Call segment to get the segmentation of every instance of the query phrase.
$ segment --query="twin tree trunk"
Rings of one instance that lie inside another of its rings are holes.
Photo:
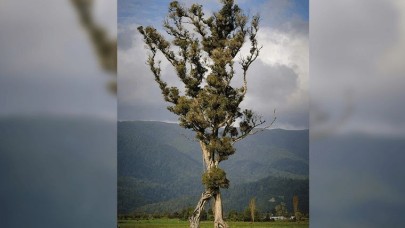
[[[247,71],[258,56],[260,49],[256,37],[259,25],[259,16],[253,16],[248,26],[249,19],[233,0],[221,0],[222,8],[210,16],[204,14],[202,5],[192,4],[190,8],[184,7],[177,1],[172,1],[169,6],[169,13],[163,25],[166,32],[173,39],[169,41],[154,28],[150,26],[146,27],[141,26],[137,29],[143,36],[145,43],[150,52],[147,63],[153,73],[165,100],[172,104],[168,107],[169,111],[179,116],[180,125],[196,132],[201,146],[205,171],[203,178],[205,189],[190,219],[190,228],[199,228],[199,221],[206,202],[212,199],[213,203],[214,221],[214,228],[225,228],[229,226],[223,221],[222,203],[220,189],[228,187],[229,182],[226,178],[226,173],[218,167],[219,161],[224,160],[234,153],[233,143],[257,132],[251,132],[255,128],[265,122],[250,109],[241,110],[240,103],[244,100],[247,90]],[[159,50],[176,71],[178,77],[183,82],[185,91],[174,86],[169,86],[167,82],[162,79],[160,60],[156,55]],[[239,63],[243,71],[237,75],[234,69],[235,59],[245,42],[247,37],[250,41],[250,52],[244,57],[240,57]],[[231,80],[238,75],[243,78],[243,87],[231,87]],[[222,136],[218,134],[220,129],[223,129]],[[239,125],[238,129],[235,125]]]
[[[219,187],[215,189],[207,189],[203,192],[199,201],[190,218],[189,217],[190,224],[190,228],[199,228],[200,219],[201,217],[201,213],[204,209],[205,204],[211,199],[213,199],[213,204],[214,224],[214,228],[228,228],[228,226],[223,219],[223,215],[222,200],[220,191]],[[215,162],[213,156],[209,152],[204,142],[200,141],[201,148],[205,167],[208,173],[212,168],[218,167],[218,162]]]

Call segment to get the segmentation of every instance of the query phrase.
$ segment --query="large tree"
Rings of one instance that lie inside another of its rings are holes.
[[[169,6],[169,12],[163,26],[168,35],[164,36],[152,27],[138,27],[139,31],[142,35],[150,53],[147,63],[153,73],[165,100],[172,104],[167,107],[169,111],[179,116],[179,122],[181,126],[196,132],[196,137],[201,147],[205,170],[202,179],[205,189],[190,219],[190,227],[199,227],[200,216],[206,202],[213,198],[214,228],[228,227],[223,218],[222,204],[220,188],[229,188],[229,183],[225,171],[220,168],[219,164],[235,152],[234,143],[258,131],[256,127],[265,122],[250,109],[241,110],[240,105],[247,92],[247,72],[249,68],[259,55],[260,48],[256,37],[259,26],[259,16],[247,17],[233,0],[221,0],[222,8],[210,16],[204,16],[202,5],[194,4],[187,8],[176,1],[171,2]],[[184,88],[170,87],[162,77],[160,62],[156,56],[159,51],[174,68],[178,77],[184,85]],[[242,69],[240,75],[235,72],[234,65],[238,54],[247,38],[250,42],[250,52],[244,57],[239,56],[239,63]],[[240,76],[242,83],[238,86],[231,86],[231,80]],[[171,39],[170,43],[167,38]]]

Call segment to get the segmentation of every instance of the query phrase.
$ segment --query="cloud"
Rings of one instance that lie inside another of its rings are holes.
[[[101,25],[107,30],[109,36],[114,37],[116,36],[117,32],[117,1],[101,0],[97,0],[99,1],[94,1],[93,6],[93,11],[96,22]]]
[[[344,123],[339,128],[343,131],[359,131],[374,134],[405,134],[404,128],[405,124],[405,107],[400,105],[405,94],[402,86],[405,82],[401,69],[396,62],[402,60],[391,61],[394,56],[401,52],[402,28],[401,30],[403,8],[398,8],[399,4],[392,4],[396,1],[389,2],[373,1],[357,1],[353,3],[348,1],[330,2],[320,2],[313,3],[313,12],[311,16],[311,37],[310,41],[311,51],[310,61],[311,77],[311,98],[313,102],[329,113],[341,113],[345,104],[350,103],[353,107],[353,111]],[[346,98],[346,94],[349,90],[352,95],[350,99]],[[313,125],[312,129],[316,130],[322,123]],[[341,11],[345,11],[345,16],[341,15]],[[398,51],[393,51],[394,47]]]
[[[0,26],[3,30],[0,34],[0,47],[1,51],[0,62],[0,102],[3,106],[0,110],[1,115],[44,113],[102,115],[113,119],[116,115],[115,98],[109,94],[105,86],[111,77],[101,70],[89,38],[81,26],[77,15],[69,1],[60,2],[44,0],[40,0],[31,5],[18,1],[8,1],[1,4],[0,11]],[[115,5],[105,0],[98,2],[96,12],[107,12]],[[112,12],[104,15],[104,21],[109,20],[116,15]]]
[[[268,120],[273,119],[273,110],[276,109],[277,122],[277,126],[284,128],[308,128],[309,109],[308,105],[309,101],[308,88],[309,78],[308,59],[309,55],[308,38],[307,34],[296,33],[295,31],[286,32],[269,27],[263,27],[259,30],[258,41],[263,47],[257,60],[252,66],[248,72],[249,84],[249,89],[243,106],[247,108],[251,107],[256,110]],[[241,55],[246,56],[249,52],[249,45],[247,44],[241,49]]]
[[[402,42],[403,20],[404,5],[395,1],[378,1],[374,0],[352,1],[331,1],[315,0],[311,2],[310,51],[310,60],[311,78],[310,82],[311,106],[317,106],[321,111],[311,110],[311,116],[325,114],[321,121],[310,121],[311,136],[313,132],[326,133],[319,128],[333,125],[336,129],[327,128],[326,134],[316,140],[311,138],[310,156],[311,190],[311,219],[313,227],[377,227],[381,226],[394,227],[404,225],[402,213],[405,203],[402,196],[405,186],[400,180],[404,178],[403,154],[405,130],[405,109],[403,103],[405,81],[402,56],[403,48]],[[345,113],[346,104],[350,106],[352,111]],[[342,121],[337,121],[340,116],[349,115]],[[397,66],[400,61],[403,67]],[[353,95],[346,97],[349,92]]]
[[[300,88],[304,90],[308,90],[308,86],[309,72],[308,68],[309,48],[308,46],[309,42],[308,36],[306,33],[305,35],[283,32],[268,28],[264,27],[260,32],[258,36],[259,41],[263,48],[259,57],[263,62],[272,66],[277,65],[284,65],[294,70],[299,77]]]
[[[248,92],[245,100],[242,104],[242,108],[251,108],[270,122],[273,117],[273,110],[277,108],[278,126],[286,128],[308,128],[308,34],[295,31],[280,30],[263,25],[258,36],[259,44],[264,45],[259,57],[252,65],[248,74]],[[149,68],[145,63],[148,53],[140,35],[136,29],[138,23],[120,23],[118,30],[118,45],[119,75],[118,85],[119,119],[170,120],[175,121],[176,117],[164,109],[168,104],[164,102],[159,89],[155,82]],[[163,78],[171,85],[182,87],[173,69],[166,61],[162,61]],[[240,66],[235,66],[237,74],[233,85],[241,86],[241,71]],[[240,54],[245,57],[249,50],[249,41],[245,45]]]
[[[134,43],[134,39],[138,39],[135,36],[136,30],[136,26],[123,26],[119,25],[118,28],[118,40],[117,45],[118,49],[123,50],[121,51],[126,51],[132,47],[133,47]]]
[[[395,9],[397,16],[397,20],[395,24],[397,32],[397,34],[393,40],[392,45],[386,49],[385,53],[381,57],[381,61],[379,62],[380,70],[384,72],[388,72],[392,73],[397,72],[405,72],[405,67],[402,60],[405,59],[405,51],[404,53],[405,47],[405,2],[401,1],[396,1],[392,0],[391,2]]]

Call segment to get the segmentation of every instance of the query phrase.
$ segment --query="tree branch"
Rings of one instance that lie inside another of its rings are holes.
[[[236,142],[241,140],[247,137],[247,136],[256,134],[270,128],[275,122],[277,118],[275,115],[273,119],[271,122],[268,126],[258,129],[255,127],[259,126],[265,123],[267,121],[259,121],[261,122],[257,124],[255,123],[251,129],[241,135],[237,137],[232,140],[233,141],[232,144],[236,143]],[[275,114],[275,109],[273,113]],[[256,128],[256,131],[255,129]]]

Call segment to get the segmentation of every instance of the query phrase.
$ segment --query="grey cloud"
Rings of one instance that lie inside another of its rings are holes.
[[[132,46],[125,49],[123,48],[118,49],[118,118],[127,120],[131,119],[150,120],[166,120],[171,114],[165,109],[168,104],[164,102],[161,92],[155,81],[152,73],[146,63],[148,52],[145,48],[141,36],[135,28],[136,27],[131,25],[122,30],[126,32],[124,40],[131,40]],[[175,79],[174,70],[168,65],[163,63],[163,76],[169,85],[179,85],[179,82]]]
[[[405,223],[402,214],[405,207],[405,203],[401,195],[405,187],[400,180],[404,179],[403,153],[404,145],[405,108],[402,104],[405,93],[403,89],[404,82],[404,72],[394,72],[379,68],[386,52],[393,44],[399,34],[400,12],[405,9],[397,10],[392,1],[318,1],[311,1],[310,34],[311,106],[316,107],[331,116],[344,112],[346,103],[351,103],[352,109],[347,118],[329,131],[322,131],[321,127],[332,123],[336,118],[325,118],[321,121],[311,121],[310,173],[311,203],[311,224],[315,227],[402,227]],[[311,117],[320,113],[314,109],[311,109]],[[322,137],[313,138],[313,132],[319,132]],[[345,98],[348,91],[352,93],[351,97]]]
[[[298,76],[294,70],[284,65],[267,65],[259,60],[253,64],[251,70],[248,74],[248,92],[245,100],[242,104],[244,108],[251,108],[264,117],[269,122],[274,116],[273,111],[276,110],[277,121],[275,126],[277,127],[290,129],[301,128],[308,128],[308,115],[308,96],[307,91],[300,91],[298,83]]]
[[[384,123],[393,127],[390,120],[395,120],[398,126],[402,126],[399,122],[405,122],[398,113],[405,113],[405,108],[397,105],[401,102],[401,98],[405,95],[399,85],[404,84],[404,79],[398,75],[402,73],[393,73],[381,71],[378,67],[386,50],[392,46],[392,42],[398,33],[398,13],[392,5],[378,1],[358,1],[354,3],[343,2],[316,2],[313,6],[314,13],[311,14],[311,38],[310,42],[311,96],[314,102],[325,106],[327,103],[331,113],[338,111],[333,108],[342,105],[330,105],[344,102],[345,92],[349,90],[353,92],[352,101],[355,109],[344,127],[351,128],[368,128],[370,124],[384,125]],[[386,117],[396,117],[391,119]],[[343,17],[342,12],[345,12]]]
[[[40,0],[33,5],[15,1],[4,3],[0,9],[0,26],[3,30],[0,34],[0,48],[2,52],[0,58],[0,100],[2,104],[0,115],[43,113],[60,113],[98,115],[102,112],[103,116],[115,117],[115,98],[109,94],[106,86],[109,76],[100,69],[97,59],[86,33],[80,26],[78,16],[68,1],[62,5],[53,1]]]
[[[174,121],[178,118],[169,113],[166,109],[168,103],[164,102],[162,96],[158,87],[153,79],[153,76],[145,62],[147,57],[147,51],[144,47],[141,37],[133,26],[126,25],[127,29],[121,27],[125,45],[132,42],[132,47],[120,48],[118,56],[119,61],[118,94],[118,113],[119,119],[168,120]],[[296,72],[290,67],[283,65],[267,65],[258,59],[252,66],[248,74],[248,79],[249,87],[246,99],[243,103],[243,108],[251,108],[264,117],[269,122],[273,117],[273,110],[277,108],[278,124],[279,127],[291,128],[308,128],[308,96],[306,91],[299,91],[298,76]],[[163,76],[169,85],[182,86],[176,76],[172,67],[168,64],[163,63]],[[234,85],[241,85],[241,77],[240,66],[236,66],[237,72]],[[294,93],[302,93],[295,98],[292,98]]]
[[[117,45],[118,49],[127,50],[132,47],[133,43],[134,35],[135,31],[135,27],[132,28],[127,26],[119,26],[118,33],[118,40]]]
[[[289,95],[295,91],[298,87],[297,83],[298,77],[294,70],[284,65],[278,65],[272,66],[264,64],[262,61],[258,60],[257,62],[253,64],[248,73],[249,92],[248,97],[253,100],[257,100],[257,102],[262,103],[264,102],[281,103],[285,102]]]
[[[118,96],[119,100],[118,111],[119,119],[150,119],[161,120],[166,119],[175,120],[177,117],[166,117],[171,115],[165,108],[168,104],[164,102],[161,96],[160,91],[154,81],[151,72],[145,63],[147,52],[134,24],[121,23],[119,26],[119,56],[119,78],[118,82],[119,88]],[[299,87],[297,70],[282,64],[267,65],[258,59],[249,72],[249,91],[242,108],[251,108],[256,111],[268,121],[273,118],[273,110],[277,108],[278,123],[278,127],[293,128],[308,128],[308,98],[307,91],[301,91]],[[278,32],[288,36],[294,36],[299,40],[302,36],[307,37],[305,34],[308,24],[298,18],[289,18],[283,25],[284,31],[278,28]],[[278,10],[288,10],[292,3],[290,2],[276,1],[271,9],[274,13],[274,18],[270,18],[267,8],[260,9],[262,15],[266,15],[261,26],[266,26],[267,21],[270,21],[277,17],[280,23],[282,19],[282,15],[277,15]],[[170,66],[166,64],[163,70],[165,78],[170,85],[181,86]],[[241,84],[240,77],[235,84]],[[270,3],[265,7],[271,7]],[[134,13],[135,16],[141,13]],[[275,43],[271,45],[280,45]]]
[[[248,92],[245,100],[242,104],[242,108],[246,108],[254,110],[259,115],[263,116],[263,119],[269,122],[276,116],[277,118],[274,127],[288,129],[301,129],[308,128],[309,124],[309,99],[308,92],[299,89],[297,81],[298,77],[292,69],[281,65],[273,67],[264,65],[262,70],[252,68],[251,75],[260,78],[257,80],[252,80],[248,81]],[[264,75],[271,76],[266,78]],[[273,113],[274,109],[277,113]]]

